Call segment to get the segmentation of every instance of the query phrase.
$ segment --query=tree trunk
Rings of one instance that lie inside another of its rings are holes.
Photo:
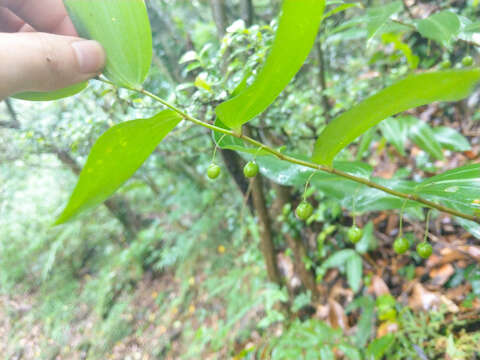
[[[226,32],[227,22],[226,9],[225,4],[225,0],[211,0],[210,2],[211,6],[213,19],[215,23],[217,28],[217,32],[220,39],[223,38]]]
[[[246,26],[249,27],[253,25],[254,19],[254,9],[253,5],[252,0],[242,0],[241,3],[241,14],[242,18],[245,22]]]
[[[5,104],[6,104],[7,110],[10,116],[10,121],[0,121],[0,127],[2,127],[14,129],[18,129],[20,128],[20,124],[17,117],[16,112],[15,112],[11,103],[11,100],[7,98],[7,99],[4,100]]]
[[[225,149],[221,149],[220,153],[227,168],[227,170],[234,180],[243,196],[247,195],[249,184],[248,180],[244,177],[242,163],[240,156],[235,152],[231,150]],[[253,213],[255,209],[252,198],[248,197],[247,203],[252,213]]]
[[[270,209],[271,218],[275,219],[281,214],[285,205],[291,201],[292,191],[291,193],[292,188],[287,186],[280,185],[272,181],[271,180],[271,185],[274,190],[275,194],[275,198],[272,205]]]
[[[258,219],[260,230],[260,242],[261,250],[265,259],[269,280],[278,284],[281,284],[281,277],[278,269],[275,249],[274,246],[271,223],[266,205],[266,201],[263,190],[263,184],[262,177],[259,173],[252,181],[252,196],[254,205]]]
[[[312,296],[312,300],[315,301],[319,299],[319,293],[317,288],[315,279],[314,275],[311,271],[306,268],[304,261],[308,256],[306,247],[302,240],[298,238],[294,238],[287,233],[285,236],[290,247],[294,255],[294,263],[295,271],[299,276],[302,282],[306,289],[310,290]]]
[[[320,87],[322,91],[322,97],[321,95],[322,104],[324,112],[325,119],[327,123],[330,121],[330,112],[331,108],[328,97],[325,93],[327,89],[326,80],[326,67],[324,54],[321,42],[317,40],[316,44],[317,50],[317,56],[319,63],[319,79]]]

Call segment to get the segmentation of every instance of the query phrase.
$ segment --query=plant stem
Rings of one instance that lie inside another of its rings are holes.
[[[219,127],[204,121],[195,118],[189,115],[180,109],[162,99],[156,95],[142,88],[138,89],[133,87],[124,87],[130,90],[139,93],[151,98],[177,113],[186,120],[211,130],[238,138],[256,147],[261,148],[275,156],[279,159],[287,162],[336,175],[378,190],[396,197],[420,203],[429,208],[437,209],[439,211],[468,220],[480,223],[480,217],[463,213],[426,199],[414,194],[405,193],[392,189],[386,187],[364,178],[358,177],[334,168],[299,159],[284,154],[260,142],[241,133]],[[99,79],[101,81],[114,86],[116,85],[107,80]]]

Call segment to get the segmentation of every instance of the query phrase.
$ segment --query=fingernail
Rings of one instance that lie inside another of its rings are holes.
[[[105,59],[104,51],[101,45],[95,41],[85,40],[83,41],[79,41],[72,43],[72,48],[73,48],[78,61],[79,69],[82,73],[97,73],[101,71],[104,65]]]

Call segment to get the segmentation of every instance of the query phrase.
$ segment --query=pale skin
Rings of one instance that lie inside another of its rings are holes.
[[[0,99],[19,93],[29,91],[53,91],[97,76],[101,71],[105,62],[104,50],[99,43],[79,38],[61,0],[0,0]]]

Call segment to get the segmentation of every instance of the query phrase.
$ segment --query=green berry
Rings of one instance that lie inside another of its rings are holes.
[[[298,218],[302,220],[306,220],[310,217],[313,212],[313,206],[309,203],[305,201],[302,201],[298,206],[296,209],[296,214]]]
[[[254,177],[258,174],[259,168],[258,164],[256,162],[250,161],[245,166],[243,170],[245,177],[249,178],[253,178]]]
[[[419,256],[425,259],[427,259],[432,254],[433,250],[432,246],[427,242],[425,241],[423,242],[418,244],[416,248],[416,250]]]
[[[216,179],[220,174],[221,170],[219,166],[215,164],[211,163],[213,164],[210,164],[207,170],[207,176],[211,179]]]
[[[394,241],[393,248],[394,246],[394,251],[398,254],[403,254],[409,249],[410,245],[408,240],[404,237],[399,237]]]
[[[446,69],[450,68],[452,64],[451,64],[450,60],[446,60],[440,63],[440,68],[442,69]]]
[[[358,226],[353,226],[348,230],[347,234],[348,238],[351,242],[355,244],[359,242],[361,239],[363,235],[363,230],[357,227]]]
[[[465,66],[469,66],[473,65],[473,58],[470,56],[465,56],[462,60],[462,64]]]

